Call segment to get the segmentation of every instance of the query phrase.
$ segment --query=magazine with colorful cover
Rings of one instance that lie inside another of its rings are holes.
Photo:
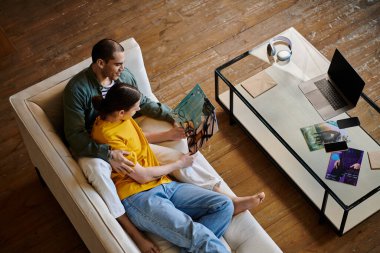
[[[185,130],[186,135],[188,144],[189,152],[193,154],[199,150],[211,137],[214,134],[218,131],[218,126],[216,117],[215,108],[211,103],[199,85],[198,83],[175,108],[172,112],[172,115],[176,122],[178,122]]]
[[[343,151],[335,152],[331,154],[326,174],[326,179],[332,180],[356,186],[358,179],[361,165],[364,153],[364,151],[351,148]]]
[[[329,121],[325,122],[306,127],[300,129],[308,146],[311,151],[319,150],[324,148],[324,143],[330,143],[344,141],[349,142],[347,131],[344,129],[339,129],[337,125],[336,121]]]

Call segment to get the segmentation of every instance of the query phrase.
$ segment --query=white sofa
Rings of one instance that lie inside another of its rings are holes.
[[[117,222],[110,214],[104,202],[93,188],[87,181],[78,165],[63,142],[62,92],[69,79],[81,70],[89,66],[91,62],[89,58],[10,97],[10,102],[14,110],[20,131],[32,162],[39,171],[42,177],[67,215],[84,242],[91,252],[139,252],[137,247]],[[224,237],[232,252],[247,253],[257,252],[261,253],[270,252],[282,252],[279,248],[248,211],[232,218],[233,220]],[[126,65],[135,76],[140,90],[152,99],[156,99],[151,90],[148,78],[146,73],[140,48],[132,37],[122,43],[126,51]],[[177,248],[165,241],[154,237],[162,252],[178,252]],[[142,128],[158,128],[159,124],[154,124],[148,119],[140,120]],[[185,149],[184,142],[162,144],[181,150]],[[209,171],[217,176],[215,170],[204,160]],[[222,181],[222,189],[233,194],[227,185]]]

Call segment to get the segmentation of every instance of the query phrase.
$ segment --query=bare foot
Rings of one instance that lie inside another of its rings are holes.
[[[265,197],[265,193],[263,192],[261,192],[252,196],[238,197],[234,197],[233,196],[232,201],[234,205],[234,214],[232,215],[236,215],[240,213],[249,209],[252,209],[256,207],[263,201]]]

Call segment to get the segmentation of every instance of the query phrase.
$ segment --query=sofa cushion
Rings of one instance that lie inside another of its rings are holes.
[[[135,119],[138,124],[145,133],[161,131],[165,131],[171,128],[172,126],[171,124],[167,122],[154,119],[149,117],[142,116]],[[186,140],[182,140],[184,141],[168,141],[160,143],[160,145],[174,149],[185,154],[189,152],[188,150],[188,146]]]
[[[125,62],[126,67],[132,72],[134,76],[139,89],[144,95],[155,101],[158,101],[151,89],[148,77],[146,72],[141,50],[137,42],[132,38],[120,43],[124,48],[126,53]]]

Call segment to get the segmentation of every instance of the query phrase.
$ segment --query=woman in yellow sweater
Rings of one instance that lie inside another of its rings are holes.
[[[112,177],[127,214],[136,227],[143,231],[148,231],[158,235],[178,246],[185,252],[228,252],[218,238],[223,235],[229,224],[234,213],[234,203],[225,195],[190,184],[173,181],[168,174],[175,170],[191,166],[193,159],[189,154],[182,155],[179,160],[161,166],[148,144],[162,141],[166,139],[172,139],[176,135],[182,137],[182,132],[171,131],[162,133],[150,133],[145,135],[132,117],[139,109],[140,93],[135,87],[121,83],[116,83],[108,92],[105,98],[97,97],[92,101],[100,113],[93,127],[92,136],[97,142],[110,144],[111,149],[126,150],[127,158],[135,164],[132,171],[124,176],[113,171]],[[250,196],[250,203],[256,204],[263,199],[264,195],[256,196]]]

